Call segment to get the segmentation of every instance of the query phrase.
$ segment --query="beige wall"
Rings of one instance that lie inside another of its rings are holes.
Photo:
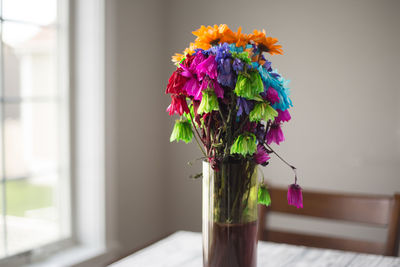
[[[200,167],[189,168],[185,163],[200,156],[195,145],[171,144],[167,141],[174,121],[164,111],[170,99],[163,95],[167,79],[174,68],[169,62],[169,56],[184,49],[193,38],[190,32],[202,24],[226,23],[235,29],[241,25],[245,31],[265,28],[267,32],[281,41],[286,55],[271,57],[273,65],[286,77],[291,79],[292,97],[294,104],[292,111],[293,121],[283,128],[287,140],[276,149],[298,168],[300,175],[300,184],[306,189],[321,189],[352,192],[387,193],[400,192],[400,116],[398,78],[400,74],[400,34],[399,1],[220,1],[156,1],[120,1],[114,1],[116,8],[116,36],[115,40],[117,104],[118,212],[120,240],[127,247],[133,247],[166,231],[178,229],[201,231],[201,190],[200,181],[190,181],[187,176],[200,171]],[[293,176],[289,169],[274,158],[264,172],[271,184],[285,186],[293,181]],[[364,230],[372,236],[379,235],[368,230]],[[343,231],[352,232],[343,226]],[[297,222],[304,225],[308,222]]]

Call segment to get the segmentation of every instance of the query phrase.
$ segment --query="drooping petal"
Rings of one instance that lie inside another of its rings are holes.
[[[209,57],[196,66],[196,71],[197,75],[199,80],[200,80],[204,79],[205,75],[207,75],[212,79],[217,79],[217,64],[215,60],[215,56],[209,56]]]
[[[247,99],[251,99],[256,100],[261,99],[260,95],[259,95],[262,91],[263,93],[264,87],[262,81],[258,72],[257,71],[253,71],[249,73],[249,77],[245,76],[246,75],[239,74],[238,77],[234,91],[235,92],[237,96],[243,97]]]
[[[257,148],[256,142],[256,138],[254,134],[246,132],[246,133],[239,135],[236,139],[234,143],[231,147],[230,152],[232,154],[240,154],[244,156],[249,155],[253,155]]]
[[[266,185],[262,184],[263,185],[260,185],[258,192],[258,204],[262,204],[266,206],[269,206],[271,204],[271,200],[270,195],[267,189]]]
[[[258,122],[262,120],[266,121],[266,122],[270,120],[272,121],[278,114],[276,110],[272,108],[268,102],[257,102],[253,109],[250,113],[249,116],[249,120],[252,122]]]
[[[297,208],[303,208],[303,203],[302,188],[297,184],[291,184],[288,189],[287,196],[288,204],[296,207]]]
[[[258,146],[257,144],[257,151],[254,155],[253,157],[255,161],[257,164],[266,165],[267,162],[270,158],[268,153],[264,146],[259,144]]]
[[[279,102],[280,100],[278,92],[272,87],[269,87],[267,90],[266,95],[266,99],[272,104]]]
[[[285,110],[283,111],[279,109],[276,111],[278,112],[278,116],[275,118],[275,122],[284,122],[284,121],[288,122],[291,118],[291,116],[288,110]]]
[[[269,130],[266,135],[266,140],[268,145],[269,145],[273,142],[279,145],[280,143],[281,142],[285,140],[280,124],[281,123],[272,123],[272,124]]]
[[[183,69],[181,68],[179,68],[170,76],[169,81],[166,89],[166,93],[169,94],[183,94],[185,93],[185,89],[184,86],[185,86],[188,79],[182,75]]]
[[[184,95],[172,95],[171,97],[172,99],[171,104],[168,106],[167,111],[168,111],[170,116],[171,116],[174,114],[182,115],[184,113],[189,113],[190,111],[187,105],[186,98]]]
[[[197,114],[209,113],[213,111],[217,111],[219,110],[219,106],[216,94],[215,93],[213,90],[208,89],[203,91],[202,92],[202,99],[199,107],[197,111],[199,113]]]
[[[186,143],[188,143],[192,141],[193,135],[192,127],[189,121],[187,120],[176,120],[172,133],[170,137],[170,142],[172,142],[176,140],[177,142],[181,140],[185,142]]]

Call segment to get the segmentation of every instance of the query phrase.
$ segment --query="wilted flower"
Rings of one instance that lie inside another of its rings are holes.
[[[217,97],[214,91],[212,90],[207,89],[207,90],[202,91],[202,99],[199,107],[197,111],[198,114],[209,113],[215,110],[216,111],[218,111],[219,107]]]
[[[283,133],[281,129],[280,123],[273,122],[269,130],[266,135],[266,140],[268,145],[269,145],[273,142],[279,145],[280,143],[281,142],[285,140],[284,137]]]
[[[252,122],[258,122],[262,120],[267,121],[271,120],[272,121],[278,114],[276,110],[272,108],[268,102],[257,102],[252,110],[249,115],[249,120]]]
[[[260,75],[257,71],[252,71],[248,73],[249,77],[246,76],[242,74],[239,74],[234,91],[235,91],[236,95],[248,99],[256,100],[261,99],[260,95],[259,95],[262,91],[263,93],[264,88]]]
[[[279,102],[280,100],[278,92],[272,87],[269,87],[266,92],[266,99],[272,104]]]
[[[233,71],[231,63],[232,59],[228,58],[227,58],[219,60],[218,63],[218,81],[221,85],[226,86],[232,88],[234,88],[236,80],[236,76],[234,72]]]
[[[238,74],[244,70],[244,64],[239,58],[235,58],[232,65],[233,70]]]
[[[232,154],[240,154],[244,156],[249,155],[253,155],[257,148],[255,135],[252,133],[247,133],[249,132],[242,134],[237,137],[234,143],[231,147],[230,152]]]
[[[170,116],[174,114],[178,114],[181,115],[184,113],[188,113],[190,112],[186,101],[186,96],[182,95],[171,95],[172,101],[170,105],[168,106],[167,111],[168,111]]]
[[[257,164],[266,165],[268,160],[270,159],[269,155],[267,151],[264,146],[259,144],[258,146],[257,144],[257,152],[253,155],[254,159]]]
[[[285,110],[283,111],[279,109],[276,111],[278,112],[278,116],[275,118],[275,122],[281,122],[285,121],[288,122],[291,118],[291,116],[288,110]]]
[[[183,69],[181,68],[179,68],[170,76],[169,81],[166,89],[166,93],[169,94],[180,94],[185,92],[184,88],[183,88],[186,83],[188,79],[184,76],[182,75]]]
[[[258,191],[258,203],[263,205],[268,206],[271,204],[271,200],[270,195],[265,184],[261,184]]]
[[[215,60],[215,56],[209,56],[209,57],[200,63],[196,66],[196,72],[199,80],[200,80],[204,79],[205,75],[207,75],[212,79],[217,79],[217,64]]]
[[[238,110],[237,115],[238,117],[242,115],[243,113],[243,111],[248,115],[253,107],[254,106],[252,101],[246,100],[245,98],[239,97],[237,99],[237,104]]]
[[[172,133],[170,137],[170,142],[172,142],[176,140],[177,142],[181,140],[185,142],[186,143],[188,143],[192,141],[193,135],[192,127],[189,121],[187,120],[176,120]]]
[[[291,184],[288,189],[287,196],[288,204],[294,206],[298,208],[303,208],[303,202],[302,191],[301,187],[297,184]]]

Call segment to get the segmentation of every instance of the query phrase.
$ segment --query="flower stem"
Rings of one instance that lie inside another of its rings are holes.
[[[196,136],[196,133],[198,137],[199,137],[203,144],[205,147],[205,145],[201,138],[199,133],[198,132],[196,127],[195,126],[193,117],[190,111],[189,114],[190,115],[192,124],[195,131],[193,132],[195,132],[194,136],[197,143],[201,151],[204,155],[205,156],[207,156],[205,152],[199,142]]]
[[[269,149],[283,162],[292,169],[295,175],[295,184],[297,184],[297,168],[294,166],[290,164],[285,160],[278,154],[267,144],[265,144],[268,148]]]

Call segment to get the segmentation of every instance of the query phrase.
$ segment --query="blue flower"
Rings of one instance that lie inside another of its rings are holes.
[[[238,74],[243,71],[244,67],[244,63],[240,60],[241,59],[235,58],[232,65],[234,71]]]
[[[233,43],[229,45],[231,53],[232,52],[240,53],[244,51],[243,48],[244,47],[235,47],[237,46]]]

